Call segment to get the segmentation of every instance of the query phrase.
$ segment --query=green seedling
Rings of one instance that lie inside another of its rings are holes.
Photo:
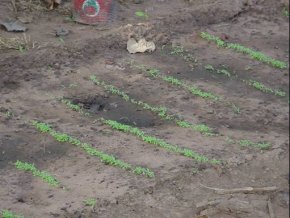
[[[219,69],[221,70],[217,70],[217,74],[221,74],[227,76],[227,77],[231,77],[231,74],[228,70],[224,69]]]
[[[234,104],[232,104],[232,107],[233,111],[237,114],[241,114],[241,109],[237,106]]]
[[[8,210],[2,210],[1,214],[2,218],[24,218],[24,216],[20,215],[18,215]]]
[[[75,18],[72,16],[67,16],[66,18],[65,16],[65,21],[70,22],[75,22]]]
[[[289,18],[289,10],[287,8],[283,8],[283,11],[282,12],[285,17]]]
[[[146,68],[139,68],[144,70],[142,71],[145,72],[146,72],[151,76],[155,78],[158,78],[172,85],[180,87],[184,89],[185,90],[189,91],[192,95],[200,97],[206,99],[217,100],[220,98],[212,93],[203,91],[200,89],[194,86],[190,85],[188,85],[183,81],[171,76],[166,76],[162,75],[160,71],[157,69],[151,68],[153,69],[146,70]]]
[[[195,175],[199,173],[200,172],[198,168],[193,168],[191,172],[194,176]]]
[[[65,41],[63,37],[58,37],[59,41],[63,44],[65,43]]]
[[[249,55],[251,58],[267,64],[273,67],[281,69],[285,69],[288,67],[287,63],[286,63],[282,61],[276,60],[262,53],[263,52],[256,51],[250,48],[245,47],[241,45],[233,43],[228,43],[224,41],[218,37],[212,35],[206,32],[203,32],[200,34],[201,38],[202,38],[208,41],[212,41],[219,47],[230,49],[231,49],[240,53],[243,53]]]
[[[89,198],[91,199],[87,199],[83,202],[85,206],[89,206],[94,208],[96,206],[97,202],[97,200],[93,198]]]
[[[197,59],[195,58],[189,53],[181,46],[173,46],[171,49],[170,54],[173,55],[182,57],[185,62],[189,63],[192,69],[194,69],[194,65],[197,63]]]
[[[146,168],[143,168],[138,166],[136,167],[123,161],[118,159],[112,155],[110,155],[96,149],[91,145],[87,143],[83,143],[79,140],[78,139],[68,135],[67,134],[55,131],[51,126],[45,123],[34,121],[33,120],[32,124],[37,130],[43,133],[46,133],[53,137],[56,140],[63,143],[66,142],[78,147],[85,151],[86,153],[92,156],[98,157],[103,163],[107,165],[111,165],[122,169],[132,171],[134,174],[136,168],[142,168],[144,173],[140,175],[143,175],[149,177],[154,177],[154,172]],[[141,174],[136,174],[139,175]]]
[[[213,66],[208,64],[205,66],[206,71],[207,70],[210,71],[214,71],[215,70]]]
[[[71,83],[70,85],[69,83],[69,88],[75,88],[79,86],[77,84]]]
[[[272,145],[270,143],[266,142],[260,142],[256,143],[250,140],[244,140],[246,139],[240,140],[235,140],[229,137],[225,137],[227,138],[225,139],[228,144],[238,144],[242,146],[243,147],[250,147],[257,148],[263,150],[269,149]]]
[[[7,110],[5,113],[5,117],[8,119],[11,119],[13,117],[13,113],[11,111]]]
[[[141,11],[137,11],[136,13],[135,11],[135,15],[138,17],[148,19],[149,17],[149,15],[145,12]]]
[[[266,142],[255,143],[249,140],[241,140],[237,142],[239,143],[239,144],[244,147],[253,147],[258,148],[263,150],[267,149],[271,147],[271,144]]]
[[[168,143],[162,139],[157,138],[153,136],[150,136],[146,134],[141,130],[138,128],[116,122],[118,121],[108,120],[104,120],[103,118],[102,122],[107,125],[111,127],[111,128],[122,132],[129,133],[136,136],[146,143],[155,145],[165,149],[174,153],[177,153],[187,157],[192,158],[198,162],[206,163],[219,164],[221,163],[221,161],[214,159],[210,159],[193,151],[189,149],[182,148],[178,146]]]
[[[280,97],[284,97],[286,96],[286,92],[279,90],[275,90],[257,81],[253,80],[243,80],[243,82],[244,82],[250,86],[254,87],[256,89],[265,93],[270,93]]]
[[[47,172],[45,171],[41,171],[36,168],[33,164],[28,163],[17,160],[17,163],[16,161],[15,166],[17,169],[29,172],[31,172],[33,175],[34,176],[41,178],[42,180],[46,182],[52,186],[57,187],[59,187],[60,184],[55,177],[54,177]]]
[[[134,99],[124,92],[115,87],[111,85],[109,85],[104,82],[97,79],[96,76],[91,76],[90,78],[93,83],[102,87],[108,92],[112,94],[116,95],[120,97],[127,102],[129,102],[138,106],[144,109],[144,110],[148,110],[154,113],[164,120],[172,121],[179,125],[180,122],[187,122],[188,126],[185,128],[189,128],[195,131],[201,132],[202,134],[211,135],[212,133],[212,129],[203,124],[202,123],[202,127],[206,127],[208,128],[200,128],[200,124],[192,124],[186,121],[181,120],[176,117],[180,117],[180,115],[175,114],[171,114],[167,111],[169,111],[166,107],[160,106],[154,106],[150,105],[147,103],[140,101]]]
[[[177,146],[173,145],[170,144],[161,139],[155,138],[157,137],[147,135],[141,130],[136,127],[134,127],[127,125],[119,123],[117,121],[101,119],[101,121],[105,124],[109,126],[113,129],[127,133],[129,133],[136,136],[142,140],[147,143],[156,145],[166,149],[172,152],[178,153],[187,157],[193,158],[197,161],[202,162],[208,162],[214,164],[218,164],[221,162],[218,160],[214,159],[210,160],[206,157],[198,154],[191,150],[187,149],[183,149]],[[133,171],[135,174],[140,175],[146,175],[149,177],[153,177],[154,173],[148,169],[140,167],[136,167]],[[200,132],[208,132],[210,131],[206,125],[198,125],[194,128],[198,128]],[[187,127],[191,127],[189,123],[183,122],[179,122],[180,126]],[[39,128],[41,132],[43,128],[46,132],[47,130],[48,129],[42,126],[44,125],[40,123],[40,127]],[[67,136],[62,136],[64,134],[62,134],[61,133],[61,138],[67,138]],[[48,124],[44,124],[45,127]]]

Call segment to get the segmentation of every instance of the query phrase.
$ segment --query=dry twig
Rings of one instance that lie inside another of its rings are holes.
[[[277,191],[278,188],[276,186],[268,187],[260,187],[256,188],[254,187],[247,187],[231,189],[224,189],[208,187],[204,185],[200,184],[203,187],[212,190],[217,194],[226,194],[243,193],[255,193],[268,192],[272,192]]]

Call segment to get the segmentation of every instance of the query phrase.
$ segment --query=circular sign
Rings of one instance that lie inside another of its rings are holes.
[[[83,13],[87,16],[90,17],[94,17],[98,16],[98,15],[100,11],[100,5],[98,1],[96,0],[86,0],[83,2],[82,9]]]
[[[74,4],[73,8],[74,6],[73,12],[75,21],[86,24],[96,24],[99,22],[106,22],[113,18],[115,6],[115,0],[73,0]]]

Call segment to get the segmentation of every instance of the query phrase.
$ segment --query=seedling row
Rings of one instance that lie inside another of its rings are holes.
[[[81,141],[67,134],[55,131],[51,126],[45,123],[34,121],[33,120],[33,125],[36,129],[42,133],[44,133],[48,134],[53,137],[56,141],[64,143],[65,142],[69,143],[80,148],[90,155],[93,156],[100,158],[103,163],[107,165],[111,165],[122,169],[130,171],[138,175],[143,175],[149,177],[154,177],[154,172],[147,168],[145,168],[138,166],[134,166],[130,164],[118,159],[112,155],[107,154],[94,148],[91,144],[81,142]]]
[[[201,38],[205,39],[205,40],[214,42],[219,48],[224,48],[233,50],[237,52],[249,55],[251,58],[267,64],[275,68],[284,69],[288,68],[288,64],[284,62],[270,57],[262,53],[263,52],[256,51],[250,48],[248,48],[242,45],[233,43],[228,43],[216,36],[210,34],[206,32],[203,32],[200,34]]]
[[[198,132],[200,132],[205,136],[219,136],[219,134],[213,133],[212,129],[206,125],[202,124],[198,125],[194,125],[186,121],[182,120],[180,120],[175,117],[180,117],[180,115],[169,115],[168,113],[168,109],[164,107],[151,106],[151,105],[147,103],[142,101],[138,101],[130,97],[129,95],[115,87],[116,86],[106,84],[104,81],[101,81],[96,78],[96,76],[90,76],[91,80],[95,83],[94,84],[98,85],[102,87],[108,92],[112,94],[116,95],[120,97],[127,102],[134,104],[138,106],[142,106],[143,109],[150,111],[156,114],[163,119],[171,121],[173,121],[179,126],[183,128],[187,128],[192,129]],[[271,147],[271,144],[267,142],[254,142],[250,140],[246,139],[240,139],[238,140],[233,140],[234,143],[237,144],[245,146],[250,147],[265,149]],[[246,141],[249,143],[242,143]],[[226,138],[230,138],[227,135]]]

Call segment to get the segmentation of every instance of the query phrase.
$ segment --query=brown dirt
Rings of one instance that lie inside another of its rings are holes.
[[[0,50],[0,210],[7,209],[31,218],[62,217],[72,218],[87,217],[196,217],[200,211],[195,205],[201,201],[221,198],[226,202],[232,197],[234,201],[244,202],[248,207],[241,212],[234,206],[229,210],[223,210],[210,217],[257,217],[269,217],[267,203],[270,197],[277,218],[289,217],[289,166],[288,162],[289,152],[289,74],[287,70],[278,70],[231,51],[217,48],[214,44],[203,41],[198,35],[201,31],[207,31],[219,36],[227,35],[229,40],[260,50],[274,58],[287,61],[289,57],[289,20],[282,15],[283,1],[271,0],[199,0],[191,2],[180,0],[146,1],[142,4],[131,4],[119,7],[118,20],[107,25],[87,26],[67,21],[69,3],[53,11],[20,9],[17,13],[10,11],[9,0],[0,1],[0,19],[20,17],[33,19],[27,26],[32,40],[36,42],[37,47],[22,53],[11,50]],[[155,115],[123,101],[91,83],[88,78],[92,74],[124,90],[137,99],[166,107],[192,122],[205,123],[214,128],[221,135],[256,141],[268,141],[274,145],[264,152],[253,148],[243,148],[238,145],[225,142],[224,137],[207,137],[161,120]],[[161,149],[144,143],[132,136],[112,130],[107,127],[68,109],[57,101],[55,97],[66,97],[82,105],[97,118],[103,117],[138,126],[148,133],[164,139],[169,142],[193,149],[210,157],[224,160],[228,163],[218,167],[194,162],[187,158],[172,154]],[[75,136],[110,154],[132,164],[148,167],[156,173],[156,178],[150,179],[102,164],[97,158],[88,156],[73,146],[56,142],[51,137],[38,133],[27,122],[34,119],[53,124],[57,129]],[[241,107],[241,114],[237,114],[229,107],[194,97],[187,92],[158,80],[153,80],[127,63],[133,62],[161,69],[165,73],[176,77],[221,96]],[[280,98],[260,92],[247,86],[236,79],[210,74],[203,69],[207,63],[217,67],[224,65],[241,78],[250,78],[258,80],[269,86],[282,89],[287,92],[287,98]],[[53,174],[69,190],[53,188],[28,173],[17,171],[13,165],[16,160],[27,161]],[[238,194],[231,196],[219,196],[199,184],[219,188],[278,186],[278,191],[270,194]],[[126,50],[126,42],[129,35],[157,42],[157,49],[154,53],[130,55]],[[167,49],[160,49],[164,46],[181,45],[198,60],[194,70],[180,57],[170,55]],[[70,34],[64,38],[64,43],[55,37],[55,29],[61,27],[70,30]],[[146,21],[134,16],[136,10],[146,10],[150,16]],[[84,206],[83,201],[93,197],[98,201],[94,209]],[[8,33],[1,29],[0,37],[15,37],[16,33]],[[11,111],[13,115],[8,117],[6,111]]]

